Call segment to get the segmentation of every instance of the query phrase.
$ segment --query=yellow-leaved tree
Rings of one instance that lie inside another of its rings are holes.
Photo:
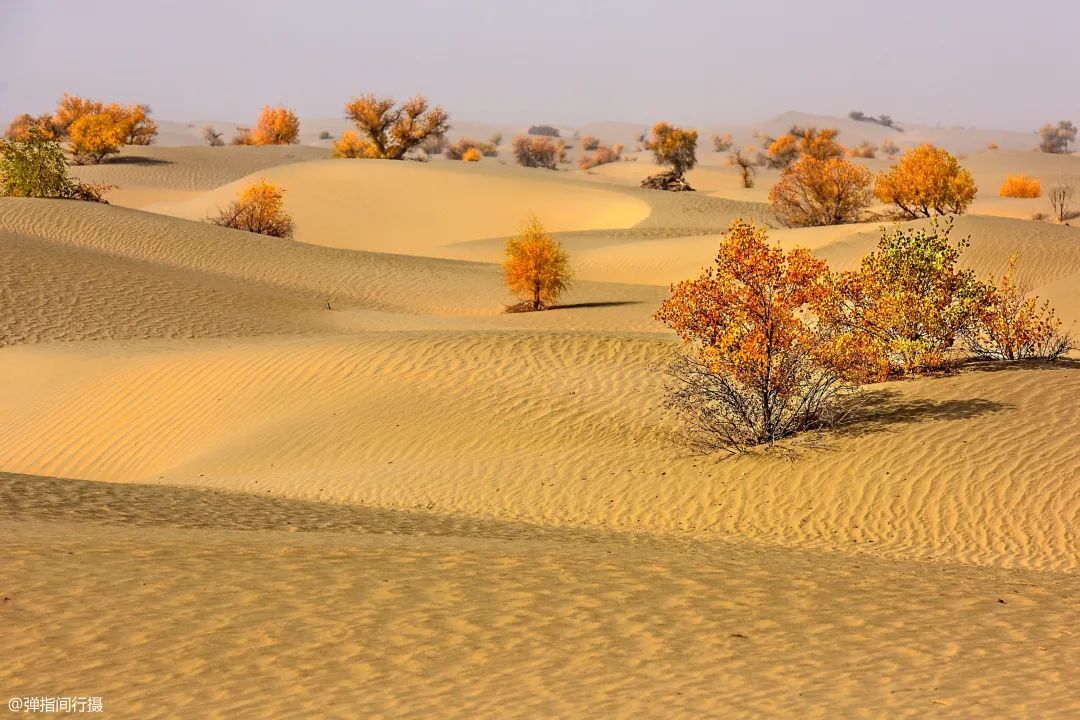
[[[255,129],[250,133],[250,144],[261,145],[282,145],[299,143],[300,122],[296,114],[288,108],[264,106],[261,112]]]
[[[292,219],[284,210],[284,190],[279,186],[260,180],[243,189],[239,194],[238,199],[207,220],[217,225],[250,232],[277,237],[288,238],[292,236],[294,228]]]
[[[542,310],[555,304],[562,293],[569,287],[572,277],[568,256],[562,246],[545,228],[541,220],[536,215],[530,215],[524,222],[518,235],[508,240],[505,251],[506,259],[504,263],[505,278],[508,290],[524,299],[515,309]]]
[[[108,156],[118,153],[126,138],[127,126],[110,112],[97,112],[81,116],[68,126],[69,150],[74,164],[99,163]]]
[[[442,136],[450,129],[449,117],[441,106],[429,107],[428,101],[422,96],[417,96],[395,107],[395,99],[367,94],[354,99],[346,105],[345,115],[356,124],[358,132],[346,132],[334,146],[334,157],[385,159],[402,159],[411,150],[422,144],[427,138]]]
[[[904,218],[930,217],[934,215],[962,214],[974,198],[977,188],[972,174],[961,166],[955,157],[943,149],[924,144],[907,151],[893,167],[879,175],[875,187],[875,195],[881,202],[894,205]]]
[[[657,164],[670,166],[675,174],[681,176],[696,165],[696,145],[698,137],[698,131],[679,128],[661,120],[654,126],[649,146],[653,151]]]

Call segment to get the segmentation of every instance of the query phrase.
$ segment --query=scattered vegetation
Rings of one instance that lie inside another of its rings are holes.
[[[896,142],[890,139],[883,142],[880,147],[880,151],[891,158],[900,152],[900,148]]]
[[[762,140],[766,150],[765,164],[773,168],[786,168],[801,157],[811,157],[821,161],[844,156],[846,149],[835,140],[839,131],[831,127],[820,130],[814,127],[806,128],[793,126],[787,134],[775,139],[764,136]]]
[[[902,132],[900,128],[896,127],[891,117],[883,114],[876,117],[867,115],[861,111],[856,110],[849,113],[849,118],[856,121],[874,123],[897,130]]]
[[[857,146],[852,148],[848,148],[847,153],[849,157],[858,158],[871,159],[876,158],[877,146],[867,141],[864,141]]]
[[[697,130],[686,130],[662,121],[654,125],[650,146],[658,164],[670,167],[675,174],[681,176],[696,165],[696,146],[698,135]]]
[[[785,251],[778,244],[770,245],[765,230],[740,220],[733,222],[720,245],[715,263],[698,278],[677,283],[655,317],[673,329],[684,342],[684,350],[669,366],[668,405],[686,422],[688,442],[701,451],[738,451],[754,445],[769,444],[803,430],[828,427],[843,417],[842,398],[855,388],[853,369],[847,356],[838,350],[831,331],[816,320],[814,310],[831,292],[827,265],[803,248]]]
[[[529,310],[538,311],[553,306],[561,295],[570,285],[572,275],[567,254],[559,242],[547,232],[541,220],[532,214],[524,222],[518,235],[508,241],[505,249],[506,259],[504,263],[505,278],[508,289],[513,293],[523,298],[523,302],[509,309],[516,311]]]
[[[318,133],[317,139],[322,140],[328,140],[333,139],[333,135],[327,130],[323,130]]]
[[[586,135],[581,138],[582,149],[586,151],[592,151],[597,149],[600,145],[600,139],[592,135]]]
[[[580,161],[579,165],[582,170],[587,170],[600,165],[616,162],[620,160],[623,146],[618,143],[610,147],[606,146],[600,146],[594,149],[593,155],[584,155]]]
[[[276,107],[264,106],[261,112],[254,130],[239,127],[237,134],[231,142],[235,145],[284,145],[298,143],[300,126],[299,120],[295,113],[284,107]]]
[[[345,106],[346,116],[356,124],[358,132],[347,131],[334,146],[334,157],[361,158],[402,159],[414,148],[421,145],[427,138],[442,136],[449,130],[449,117],[440,106],[430,108],[424,96],[417,96],[395,107],[395,101],[391,98],[382,98],[369,94],[354,99]]]
[[[14,197],[72,199],[105,203],[103,196],[112,186],[80,183],[70,176],[67,159],[59,140],[43,133],[31,131],[21,137],[0,141],[0,195]]]
[[[867,169],[837,157],[821,160],[808,155],[785,169],[780,180],[770,191],[769,198],[774,213],[781,222],[790,227],[834,225],[858,221],[861,214],[872,202],[872,175]]]
[[[894,205],[902,216],[910,219],[948,214],[961,214],[973,200],[977,191],[974,179],[970,172],[960,166],[956,158],[943,149],[926,144],[907,150],[898,163],[878,177],[875,187],[875,195],[881,202]]]
[[[749,145],[747,148],[737,149],[728,156],[727,163],[730,166],[736,167],[740,170],[744,189],[748,189],[754,187],[754,178],[756,171],[754,156],[756,153],[756,149]]]
[[[1068,145],[1077,139],[1077,127],[1070,121],[1060,121],[1056,125],[1047,123],[1039,129],[1040,141],[1039,149],[1044,152],[1061,154],[1068,152]]]
[[[1048,196],[1054,218],[1058,223],[1063,223],[1076,217],[1080,216],[1080,212],[1071,210],[1071,205],[1075,192],[1073,184],[1068,179],[1062,179],[1049,189]]]
[[[205,125],[202,129],[202,137],[207,144],[212,147],[219,147],[224,145],[222,138],[223,132],[216,130],[212,125]]]
[[[276,185],[261,180],[241,190],[237,200],[208,220],[217,225],[249,232],[283,238],[291,238],[294,228],[292,219],[284,210],[284,190]]]
[[[556,141],[546,136],[531,137],[526,135],[519,135],[512,140],[512,151],[517,162],[524,167],[535,167],[555,170],[560,162],[565,161],[566,157],[565,145],[560,141]]]
[[[999,190],[999,196],[1003,197],[1018,198],[1037,198],[1041,196],[1041,184],[1039,180],[1031,178],[1025,174],[1015,174],[1007,176]]]
[[[991,283],[986,302],[972,327],[965,329],[964,337],[967,348],[977,358],[995,360],[1019,360],[1035,358],[1056,360],[1076,347],[1071,336],[1061,332],[1062,323],[1047,300],[1039,305],[1037,296],[1029,296],[1027,285],[1016,282],[1015,273],[1018,257],[1015,253],[1010,259],[1007,272],[995,283]]]
[[[482,142],[467,138],[462,138],[454,143],[446,144],[443,152],[448,159],[455,160],[462,160],[469,150],[474,150],[480,155],[486,157],[493,157],[497,156],[497,149],[496,144],[489,142]]]
[[[711,140],[714,152],[725,152],[731,149],[733,142],[731,133],[727,133],[721,136],[719,133],[711,135]]]
[[[528,128],[527,133],[529,135],[556,138],[560,138],[560,131],[555,127],[548,125],[533,125]]]

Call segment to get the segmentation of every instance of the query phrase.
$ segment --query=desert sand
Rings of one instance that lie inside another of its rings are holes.
[[[721,232],[738,216],[770,224],[767,171],[749,191],[713,152],[688,176],[698,193],[664,193],[635,187],[654,168],[647,157],[584,171],[521,170],[503,156],[478,163],[331,160],[320,146],[180,148],[191,127],[175,123],[162,146],[126,150],[118,162],[77,169],[82,178],[116,185],[109,205],[0,197],[0,687],[9,695],[98,694],[114,718],[356,717],[387,718],[683,717],[866,718],[1077,717],[1080,713],[1080,364],[973,365],[958,374],[875,386],[862,416],[843,430],[732,458],[694,456],[678,443],[657,367],[678,344],[652,316],[671,282],[694,275],[713,258]],[[1018,250],[1021,278],[1054,304],[1068,325],[1080,320],[1080,228],[1031,221],[1046,200],[998,199],[997,187],[1007,173],[1080,176],[1080,156],[1044,157],[1020,134],[907,127],[904,135],[956,145],[982,191],[955,231],[972,237],[964,262],[982,274],[1000,273]],[[558,310],[506,315],[501,248],[529,211],[539,214],[569,251],[578,279]],[[201,221],[259,177],[281,184],[297,227],[295,241],[252,235]],[[771,232],[787,246],[808,246],[838,268],[853,267],[878,239],[879,223]],[[636,126],[607,124],[581,129],[612,142],[632,140]],[[888,132],[853,122],[842,141]]]

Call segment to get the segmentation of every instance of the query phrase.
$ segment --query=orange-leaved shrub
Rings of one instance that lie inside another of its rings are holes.
[[[818,321],[815,310],[833,292],[826,263],[801,247],[788,251],[769,241],[766,231],[740,219],[732,223],[721,243],[714,265],[697,278],[675,284],[655,317],[677,332],[685,348],[668,367],[667,404],[685,421],[687,439],[700,450],[738,451],[753,445],[768,444],[804,430],[828,427],[843,415],[842,397],[855,387],[861,373],[851,355],[838,346],[832,330]]]
[[[74,164],[99,163],[107,157],[118,153],[125,140],[126,127],[117,121],[114,116],[106,112],[98,112],[84,115],[72,122],[68,128],[69,150]]]
[[[606,146],[597,147],[591,155],[583,155],[579,164],[582,170],[587,170],[600,165],[616,162],[620,160],[623,146],[619,144],[610,147]]]
[[[512,151],[517,162],[524,167],[534,167],[545,168],[553,170],[557,168],[558,163],[565,161],[566,157],[565,145],[561,141],[557,141],[548,136],[539,136],[519,135],[512,140]]]
[[[894,205],[902,216],[907,218],[928,217],[947,214],[962,214],[974,198],[977,190],[972,174],[961,166],[956,158],[943,149],[925,144],[906,151],[897,164],[879,175],[875,187],[875,195],[881,202]]]
[[[860,357],[867,379],[876,380],[943,369],[955,362],[954,345],[975,323],[988,298],[988,288],[976,278],[973,271],[959,268],[958,262],[968,240],[950,241],[951,219],[942,227],[935,219],[929,228],[897,228],[890,232],[884,229],[876,249],[863,258],[858,270],[840,272],[833,276],[834,294],[817,308],[821,321],[834,329],[850,354]]]
[[[509,309],[516,311],[527,310],[542,310],[555,304],[562,293],[569,287],[572,277],[568,256],[561,244],[547,232],[541,220],[536,215],[530,215],[524,222],[518,235],[508,240],[505,250],[506,259],[504,263],[505,280],[509,290],[523,299],[521,303]]]
[[[25,113],[16,117],[10,124],[5,133],[5,138],[16,140],[26,140],[34,137],[46,139],[57,139],[60,134],[53,122],[52,116],[48,114],[33,116]]]
[[[661,120],[653,128],[649,146],[653,151],[657,164],[670,166],[677,175],[682,175],[696,165],[696,145],[698,137],[697,131],[679,128]]]
[[[430,107],[425,97],[419,95],[397,106],[392,98],[367,94],[354,99],[347,104],[345,110],[346,117],[355,122],[359,134],[352,132],[349,141],[335,144],[334,157],[402,159],[412,150],[429,138],[443,135],[450,129],[448,116],[441,106]]]
[[[485,157],[497,157],[497,147],[495,143],[479,141],[469,138],[461,138],[455,142],[445,145],[444,153],[447,158],[453,160],[462,160],[467,152],[471,149],[475,150],[481,155]]]
[[[592,135],[586,135],[581,138],[582,149],[586,151],[592,151],[597,149],[600,145],[600,139]]]
[[[781,222],[790,227],[834,225],[858,221],[862,212],[872,201],[872,175],[866,168],[856,165],[841,157],[820,160],[807,155],[784,170],[779,182],[770,190],[769,199],[774,213]]]
[[[287,108],[264,106],[260,114],[255,128],[250,134],[250,144],[259,145],[282,145],[299,143],[300,122],[296,114]]]
[[[56,136],[70,137],[72,133],[72,126],[82,118],[92,115],[106,115],[117,125],[122,139],[121,144],[134,145],[148,145],[153,143],[158,133],[158,126],[150,117],[150,108],[146,105],[132,105],[126,106],[115,103],[106,104],[102,102],[68,94],[63,94],[51,119],[51,126]],[[101,125],[102,121],[97,119],[96,124]]]
[[[1025,174],[1008,175],[999,190],[999,196],[1003,197],[1018,198],[1037,198],[1041,196],[1041,184],[1039,180],[1031,178]]]
[[[998,360],[1019,360],[1033,358],[1056,360],[1075,347],[1070,334],[1061,332],[1062,323],[1047,300],[1040,305],[1037,296],[1030,296],[1027,286],[1017,281],[1015,277],[1018,256],[1014,254],[1010,259],[1007,272],[996,282],[991,285],[987,300],[978,315],[975,324],[964,332],[966,347],[976,358]]]
[[[284,190],[276,185],[260,180],[245,188],[239,194],[238,199],[207,220],[217,225],[254,233],[289,239],[293,233],[293,221],[284,209]]]
[[[461,160],[468,162],[478,162],[481,160],[482,156],[481,152],[475,147],[469,147],[462,155]]]

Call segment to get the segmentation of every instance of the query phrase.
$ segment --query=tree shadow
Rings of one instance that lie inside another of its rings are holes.
[[[102,164],[109,165],[129,165],[148,166],[174,164],[173,161],[153,157],[128,155],[113,158]]]
[[[1075,371],[1080,370],[1080,361],[1069,358],[1060,358],[1056,360],[1035,359],[1016,361],[984,360],[972,360],[964,363],[961,367],[964,372],[972,372],[989,373],[1032,370],[1070,370]]]
[[[902,398],[896,390],[883,389],[861,394],[851,399],[846,417],[831,430],[837,435],[858,437],[883,431],[893,426],[930,420],[957,420],[968,419],[1008,409],[1014,406],[983,398],[976,398],[951,400],[913,399]]]
[[[613,307],[631,305],[643,304],[644,301],[636,301],[631,300],[627,301],[615,301],[593,302],[587,302],[555,305],[548,309],[552,310],[557,310],[583,308]]]

